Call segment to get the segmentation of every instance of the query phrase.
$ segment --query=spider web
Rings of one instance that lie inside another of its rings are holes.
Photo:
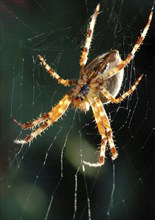
[[[154,134],[155,124],[154,112],[155,108],[154,95],[155,45],[153,32],[155,25],[153,20],[147,37],[133,61],[126,69],[121,94],[129,88],[141,73],[144,74],[143,80],[134,94],[118,105],[110,104],[105,106],[114,134],[115,142],[119,152],[119,158],[112,163],[108,151],[105,165],[100,168],[92,168],[82,165],[81,161],[84,160],[92,162],[96,161],[100,138],[91,111],[86,114],[75,109],[70,108],[64,116],[40,137],[36,139],[29,145],[20,146],[13,143],[13,139],[24,137],[29,131],[23,131],[11,121],[14,116],[18,121],[25,122],[37,118],[41,113],[48,112],[68,90],[54,81],[45,71],[37,59],[37,54],[44,56],[49,64],[64,78],[79,79],[79,61],[88,21],[96,6],[96,1],[71,1],[67,0],[63,1],[37,0],[33,1],[23,0],[11,0],[9,1],[0,1],[1,13],[1,149],[0,155],[1,173],[1,204],[0,211],[1,219],[19,219],[23,220],[42,219],[53,219],[96,220],[105,219],[110,220],[119,219],[137,219],[141,218],[154,219],[155,199],[155,193],[154,188],[155,180],[154,176],[155,168]],[[112,49],[118,49],[123,59],[131,49],[147,21],[152,2],[150,1],[105,0],[101,2],[101,12],[98,18],[92,45],[89,56],[89,60]]]

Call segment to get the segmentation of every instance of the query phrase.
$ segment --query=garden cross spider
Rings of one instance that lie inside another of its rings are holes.
[[[80,60],[80,76],[79,80],[70,80],[61,78],[46,62],[42,56],[38,55],[39,60],[48,73],[60,83],[64,86],[74,86],[48,113],[44,114],[40,117],[33,121],[28,123],[22,124],[18,122],[14,119],[15,123],[19,125],[23,129],[34,129],[32,133],[21,140],[15,140],[15,143],[20,144],[24,144],[29,143],[51,125],[55,122],[65,113],[71,103],[73,108],[74,107],[86,112],[91,106],[94,116],[99,132],[101,136],[101,144],[97,163],[94,163],[83,161],[84,164],[95,167],[103,165],[105,161],[105,154],[107,141],[111,152],[111,157],[114,161],[118,156],[118,155],[113,139],[113,135],[109,120],[106,113],[103,105],[109,102],[114,103],[118,103],[122,101],[134,91],[142,78],[141,74],[134,84],[129,90],[119,97],[115,98],[119,92],[123,81],[124,72],[124,68],[128,65],[133,58],[136,52],[142,43],[149,29],[152,18],[154,7],[154,2],[151,11],[149,15],[147,23],[131,52],[130,52],[125,60],[122,60],[117,50],[112,50],[106,53],[99,56],[92,61],[86,66],[87,61],[96,21],[100,8],[100,4],[97,5],[93,15],[87,29],[87,33],[86,38],[82,52]],[[35,129],[36,125],[39,128]]]

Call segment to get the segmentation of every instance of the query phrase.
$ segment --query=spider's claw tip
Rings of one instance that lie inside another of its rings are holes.
[[[100,3],[98,3],[96,7],[96,11],[99,11],[100,9]]]
[[[39,58],[41,58],[41,55],[39,54],[36,56]]]
[[[118,153],[117,152],[111,156],[111,159],[114,160],[118,158]]]
[[[14,140],[14,143],[17,144],[22,144],[22,145],[26,143],[26,141],[24,140],[19,140],[18,139]]]
[[[13,122],[19,126],[23,127],[21,126],[23,125],[19,122],[13,117],[12,118]]]
[[[13,117],[12,116],[12,120],[17,124],[20,123]]]
[[[142,79],[144,75],[142,73],[139,77],[139,81],[140,80]]]
[[[91,167],[102,167],[100,166],[104,165],[104,161],[103,163],[98,162],[96,163],[92,163],[85,161],[83,161],[83,165],[84,164]]]

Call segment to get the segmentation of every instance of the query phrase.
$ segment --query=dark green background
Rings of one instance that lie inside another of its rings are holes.
[[[43,135],[33,142],[30,147],[24,146],[20,154],[13,159],[16,154],[21,148],[12,142],[19,134],[20,130],[13,122],[11,116],[23,122],[36,118],[40,113],[49,111],[51,107],[69,90],[61,86],[51,79],[40,65],[37,59],[37,53],[45,56],[48,63],[54,67],[64,78],[79,78],[79,59],[88,21],[95,8],[98,1],[86,0],[59,1],[45,0],[11,0],[9,1],[0,1],[1,56],[0,73],[1,130],[0,149],[1,193],[1,219],[22,219],[27,220],[44,219],[51,197],[54,193],[54,198],[48,219],[72,219],[74,207],[74,177],[80,164],[80,149],[83,149],[83,157],[95,161],[96,155],[90,153],[89,148],[85,149],[81,143],[83,135],[87,142],[94,146],[94,151],[101,140],[93,123],[92,113],[85,114],[74,110],[69,110],[66,116],[52,127]],[[113,176],[114,169],[109,156],[105,165],[101,169],[87,168],[85,177],[82,171],[78,173],[78,208],[75,219],[80,220],[88,219],[87,212],[87,200],[85,182],[86,180],[91,204],[92,220],[109,219],[113,220],[134,219],[154,219],[155,201],[155,136],[154,132],[155,126],[155,85],[155,15],[148,34],[133,63],[126,70],[127,74],[124,80],[126,89],[130,86],[129,74],[133,74],[131,81],[134,82],[136,74],[143,73],[145,76],[138,88],[138,92],[121,104],[118,113],[116,105],[110,105],[105,108],[110,114],[117,147],[120,155],[115,162],[115,191],[109,217],[107,213],[112,189],[114,181]],[[101,2],[101,11],[97,23],[90,56],[90,60],[103,53],[113,48],[118,49],[123,58],[130,50],[147,21],[152,2],[151,0],[132,1],[106,0]],[[73,126],[68,136],[64,159],[64,175],[55,194],[55,189],[61,178],[60,156],[68,131]],[[46,166],[43,168],[45,153],[55,137],[57,137],[51,148]],[[36,182],[36,175],[40,176]],[[20,136],[22,137],[27,133],[25,132]],[[76,152],[72,152],[76,147]],[[24,154],[24,159],[20,159]],[[74,160],[78,161],[74,165]],[[25,202],[29,198],[28,204]],[[8,185],[12,187],[7,189]]]

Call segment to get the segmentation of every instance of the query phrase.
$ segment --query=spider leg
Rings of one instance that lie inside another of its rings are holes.
[[[44,114],[40,117],[33,121],[29,122],[23,124],[19,122],[15,119],[13,117],[13,121],[19,126],[23,129],[33,129],[33,128],[41,123],[42,123],[49,118],[49,113],[46,113]]]
[[[100,4],[98,3],[95,10],[94,14],[93,14],[90,22],[87,29],[87,33],[83,49],[80,60],[80,72],[82,76],[84,73],[84,67],[87,62],[89,51],[93,35],[95,25],[97,17],[99,13],[100,8]]]
[[[19,122],[15,119],[13,119],[14,122],[23,129],[32,129],[36,126],[39,126],[40,123],[42,123],[53,116],[58,109],[54,107],[55,108],[50,109],[52,110],[50,111],[49,112],[44,114],[40,117],[35,120],[30,122],[24,123],[23,124]],[[65,97],[60,101],[64,102],[65,98]]]
[[[122,101],[128,96],[133,93],[137,86],[141,80],[143,76],[144,75],[140,75],[140,76],[131,88],[122,95],[120,97],[116,98],[114,98],[105,88],[104,91],[102,93],[110,102],[115,103],[120,103]]]
[[[149,15],[147,23],[142,32],[140,36],[137,41],[132,50],[128,55],[126,59],[121,61],[121,62],[109,71],[104,74],[102,78],[103,80],[107,80],[107,79],[112,77],[113,76],[119,71],[127,66],[134,57],[135,54],[139,48],[141,44],[142,44],[145,37],[149,29],[151,21],[152,21],[153,12],[154,8],[155,1],[154,1],[151,11]]]
[[[102,118],[101,117],[99,110],[98,112],[98,108],[95,103],[96,102],[92,102],[91,105],[95,119],[96,123],[98,127],[99,132],[101,135],[102,141],[101,139],[101,144],[99,152],[99,156],[98,161],[97,163],[92,163],[84,161],[82,162],[85,164],[92,167],[97,167],[103,165],[105,161],[105,153],[107,141],[106,133]]]
[[[24,144],[29,143],[40,134],[55,122],[63,115],[69,106],[71,102],[71,99],[69,94],[66,94],[59,102],[51,111],[51,112],[48,113],[49,117],[44,123],[43,122],[39,128],[38,128],[33,132],[29,135],[24,138],[25,139],[19,140],[15,140],[14,142],[18,144]]]
[[[58,81],[58,83],[59,83],[65,86],[69,86],[77,84],[77,80],[70,80],[66,79],[66,80],[62,78],[49,66],[41,55],[38,55],[38,58],[46,70],[52,77]]]
[[[109,120],[106,113],[102,103],[99,98],[95,98],[93,102],[90,103],[91,106],[95,117],[95,120],[97,124],[99,132],[101,135],[102,139],[101,143],[100,154],[99,159],[97,163],[91,163],[84,161],[83,162],[83,163],[92,167],[96,167],[101,166],[104,164],[105,158],[105,153],[107,140],[108,140],[110,148],[112,161],[118,157],[118,154],[114,144],[113,137],[112,137],[113,135]]]
[[[99,98],[95,98],[95,102],[99,112],[100,112],[101,117],[105,128],[106,129],[106,133],[110,148],[111,153],[111,157],[113,161],[114,160],[118,157],[117,149],[116,151],[115,145],[113,139],[113,134],[110,123],[105,110],[101,101]]]

